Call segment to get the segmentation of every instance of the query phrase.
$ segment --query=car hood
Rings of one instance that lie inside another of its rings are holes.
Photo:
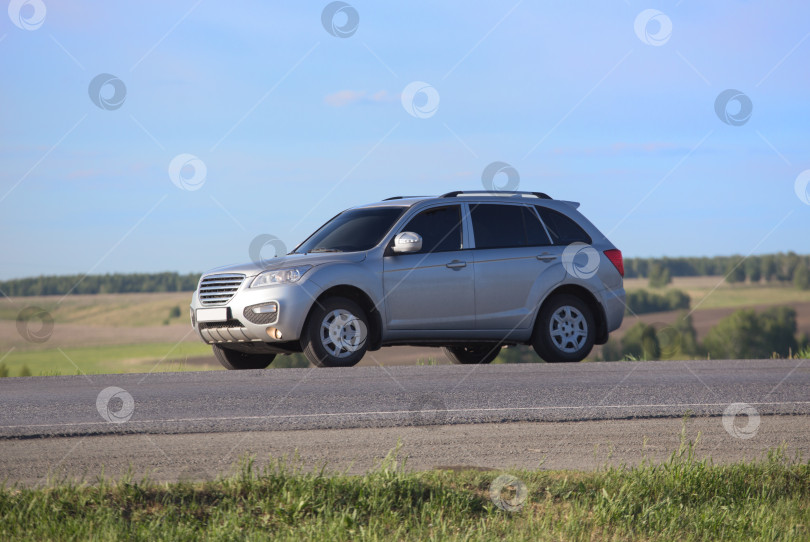
[[[354,263],[363,261],[366,257],[366,252],[352,252],[350,253],[326,253],[292,254],[268,259],[261,262],[252,262],[225,266],[216,268],[206,271],[203,275],[218,273],[235,273],[244,274],[248,277],[254,276],[264,271],[275,269],[279,269],[301,265],[320,265],[330,263]]]

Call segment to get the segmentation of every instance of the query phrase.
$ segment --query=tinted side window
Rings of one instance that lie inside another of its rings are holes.
[[[573,220],[561,213],[548,208],[538,206],[537,209],[551,236],[553,243],[558,245],[562,244],[567,245],[576,242],[582,242],[588,244],[592,243],[590,236],[577,224]]]
[[[527,242],[528,246],[543,246],[550,245],[551,243],[547,234],[536,214],[530,207],[523,207],[524,224],[526,228]]]
[[[471,213],[475,238],[476,248],[499,248],[549,245],[550,242],[537,216],[531,208],[523,206],[488,204],[479,204],[471,207]]]
[[[409,231],[419,234],[423,240],[421,253],[451,251],[460,250],[462,246],[461,213],[459,205],[433,208],[424,211],[414,217],[402,231]]]
[[[526,246],[526,239],[523,214],[520,206],[489,204],[471,205],[471,215],[476,248],[483,249]]]

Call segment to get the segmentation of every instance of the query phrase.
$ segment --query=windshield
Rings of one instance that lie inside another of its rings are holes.
[[[295,249],[294,253],[323,252],[347,252],[368,250],[377,245],[404,211],[406,207],[378,207],[357,209],[345,211],[331,219]]]

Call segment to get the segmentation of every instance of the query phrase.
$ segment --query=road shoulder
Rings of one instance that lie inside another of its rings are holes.
[[[400,458],[407,459],[407,469],[421,471],[439,468],[500,470],[511,469],[593,470],[606,465],[634,465],[646,460],[660,462],[679,448],[683,428],[688,441],[696,442],[695,451],[698,458],[709,457],[717,464],[762,458],[772,449],[782,446],[790,458],[797,453],[810,457],[810,420],[804,416],[762,416],[754,434],[748,438],[736,437],[726,430],[721,417],[705,417],[688,419],[666,418],[569,422],[527,422],[492,424],[464,424],[437,426],[240,432],[155,435],[143,434],[3,440],[0,444],[0,479],[7,484],[41,485],[50,477],[94,482],[100,474],[117,479],[130,472],[138,479],[146,475],[157,481],[200,480],[234,472],[240,458],[251,455],[260,469],[272,458],[297,456],[302,468],[313,469],[325,464],[331,470],[361,473],[375,467],[384,456],[401,443]]]

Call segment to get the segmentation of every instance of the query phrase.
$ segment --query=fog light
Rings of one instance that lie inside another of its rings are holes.
[[[278,340],[282,339],[282,333],[279,329],[272,327],[268,327],[266,330],[267,335],[272,338]]]

